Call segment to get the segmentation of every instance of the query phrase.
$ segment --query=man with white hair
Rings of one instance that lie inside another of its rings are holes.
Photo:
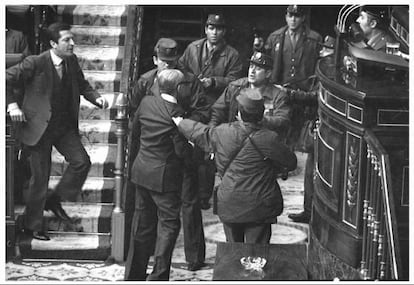
[[[183,73],[175,69],[165,69],[158,73],[157,78],[160,96],[144,96],[135,114],[138,119],[135,127],[140,128],[140,147],[131,170],[131,181],[136,185],[135,202],[135,210],[132,224],[130,245],[125,268],[125,280],[169,280],[172,254],[180,228],[181,191],[184,167],[184,158],[191,147],[183,137],[179,135],[176,127],[171,119],[172,116],[180,116],[184,113],[177,103],[177,88],[184,79]],[[153,272],[147,276],[146,272],[150,255],[154,256]]]

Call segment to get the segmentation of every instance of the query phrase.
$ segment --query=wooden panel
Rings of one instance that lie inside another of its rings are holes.
[[[235,243],[223,243],[221,242],[217,244],[216,260],[213,275],[213,280],[307,280],[307,244],[257,244]],[[267,261],[263,261],[263,257]]]
[[[359,204],[361,192],[361,169],[362,159],[366,156],[362,156],[362,146],[361,137],[348,131],[346,136],[345,175],[343,196],[343,211],[342,220],[355,229],[357,229],[360,213],[360,206]]]

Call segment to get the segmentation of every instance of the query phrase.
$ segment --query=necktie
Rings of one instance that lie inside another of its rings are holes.
[[[294,49],[296,47],[297,39],[297,33],[292,32],[291,35],[291,42]]]
[[[61,63],[61,68],[62,74],[61,78],[63,78],[65,75],[67,70],[66,69],[66,62],[63,60]]]
[[[60,79],[62,79],[64,75],[66,72],[66,65],[64,61],[60,61],[62,62],[58,65],[55,65],[56,70]]]
[[[63,75],[63,62],[59,63],[61,64],[55,65],[55,68],[60,79],[62,79]]]

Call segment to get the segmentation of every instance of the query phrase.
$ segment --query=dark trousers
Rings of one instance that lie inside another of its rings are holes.
[[[184,170],[183,184],[181,197],[182,201],[182,216],[183,222],[184,244],[184,249],[186,260],[188,263],[204,262],[205,258],[205,250],[206,248],[202,217],[197,189],[197,169],[192,168]]]
[[[130,244],[127,258],[125,266],[125,280],[169,280],[172,255],[173,251],[180,229],[180,209],[181,203],[180,194],[176,192],[168,192],[162,193],[151,191],[137,185],[135,196],[135,210],[132,225]],[[154,264],[152,273],[147,278],[146,274],[149,257],[154,254]]]
[[[312,202],[314,190],[313,178],[314,172],[314,153],[312,152],[307,154],[306,164],[305,164],[304,185],[304,210],[305,214],[311,215],[312,206]]]
[[[199,197],[201,200],[205,200],[208,201],[211,199],[213,191],[215,174],[216,170],[215,164],[214,160],[204,159],[201,161],[199,161],[198,168],[198,172],[199,186],[198,184]],[[203,154],[205,154],[204,151]]]
[[[91,166],[90,158],[82,144],[77,130],[61,127],[63,128],[48,128],[37,144],[33,146],[26,146],[29,153],[29,159],[31,175],[28,192],[26,196],[26,205],[25,228],[35,231],[42,231],[43,214],[46,198],[53,194],[60,196],[64,200],[75,201],[81,190]],[[51,168],[51,157],[52,145],[56,148],[59,153],[61,153],[69,164],[64,172],[60,181],[54,191],[48,191],[48,186]]]
[[[227,242],[241,242],[248,243],[269,244],[272,232],[271,231],[271,223],[223,223],[223,226]]]

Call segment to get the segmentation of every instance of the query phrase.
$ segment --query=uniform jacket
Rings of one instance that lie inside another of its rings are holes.
[[[52,114],[51,109],[51,101],[55,68],[52,62],[50,51],[46,51],[41,54],[27,57],[20,63],[11,67],[6,70],[6,80],[7,104],[17,102],[17,98],[13,92],[13,88],[24,86],[24,92],[23,103],[20,107],[25,115],[27,122],[22,123],[16,135],[23,143],[29,145],[35,145],[39,140],[45,131],[47,127]],[[100,97],[99,93],[93,89],[85,78],[81,68],[78,63],[78,58],[74,55],[66,58],[67,68],[67,74],[70,78],[72,89],[72,94],[71,103],[68,107],[68,112],[74,124],[78,129],[78,121],[80,98],[81,93],[87,100],[96,105],[96,99]]]
[[[190,43],[179,60],[178,64],[180,69],[193,73],[197,78],[200,74],[204,77],[209,77],[214,79],[215,85],[206,92],[210,100],[211,105],[223,91],[226,86],[232,81],[241,77],[242,65],[238,51],[229,45],[225,43],[217,47],[217,48],[212,57],[211,64],[208,60],[203,63],[202,56],[203,48],[206,43],[207,39],[205,38]]]
[[[286,26],[275,31],[269,35],[265,45],[266,51],[271,55],[273,59],[272,82],[278,84],[286,84],[292,81],[294,89],[299,88],[303,90],[308,90],[306,79],[315,73],[316,64],[317,62],[322,41],[322,37],[316,32],[308,28],[304,28],[293,51],[292,45],[285,45],[286,37],[289,37],[288,27]],[[284,62],[289,62],[285,67]]]
[[[282,134],[286,132],[290,123],[290,108],[288,104],[288,98],[286,93],[280,89],[269,83],[265,87],[262,93],[265,102],[265,109],[264,118],[262,122],[265,127],[272,130],[280,132]],[[242,78],[230,83],[223,93],[211,108],[211,119],[210,124],[214,126],[218,125],[222,123],[231,122],[235,121],[235,116],[237,115],[238,107],[238,103],[236,99],[240,92],[244,88],[248,88],[249,84],[247,78]]]
[[[373,49],[377,51],[381,51],[385,52],[386,50],[386,43],[389,42],[391,43],[394,42],[394,41],[390,35],[386,32],[381,30],[379,33],[378,33],[367,42],[367,45]]]
[[[143,98],[137,110],[138,125],[136,127],[140,128],[140,147],[132,167],[131,174],[131,181],[149,190],[159,192],[180,191],[182,183],[183,163],[186,153],[188,145],[183,136],[179,135],[176,127],[171,118],[174,116],[182,116],[183,112],[178,105],[164,100],[161,96],[155,96],[151,95]]]
[[[290,170],[295,169],[297,164],[296,157],[281,140],[277,133],[260,127],[253,123],[236,122],[225,124],[215,127],[209,127],[200,123],[185,119],[179,125],[179,130],[189,139],[206,150],[213,149],[215,153],[215,160],[218,173],[222,176],[222,182],[218,190],[218,214],[222,222],[233,223],[266,222],[276,222],[276,218],[283,211],[283,200],[276,176],[282,166]],[[254,141],[263,154],[270,159],[265,161],[263,156],[257,151],[247,138],[250,133]],[[240,151],[228,167],[223,176],[224,168],[228,162],[241,147]]]

